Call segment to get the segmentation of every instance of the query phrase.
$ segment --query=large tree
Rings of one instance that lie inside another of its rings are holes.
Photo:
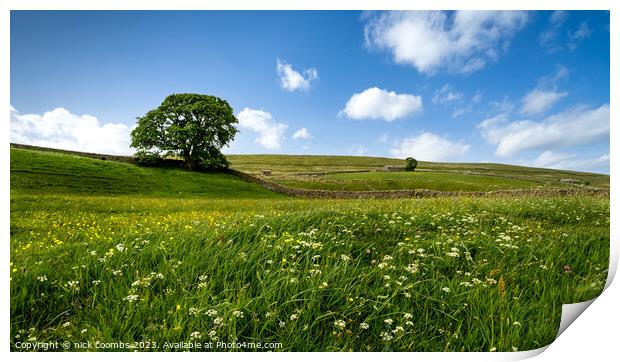
[[[150,111],[142,117],[138,117],[137,127],[131,132],[132,141],[130,146],[138,150],[137,155],[142,156],[160,157],[164,155],[173,155],[183,159],[185,168],[192,170],[199,168],[220,168],[228,166],[228,162],[220,150],[232,140],[238,131],[235,125],[238,121],[234,115],[232,109],[226,101],[214,96],[197,94],[173,94],[165,98],[160,106]]]

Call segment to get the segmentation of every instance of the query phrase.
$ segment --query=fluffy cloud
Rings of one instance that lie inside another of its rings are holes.
[[[538,149],[542,150],[590,144],[609,138],[610,128],[610,106],[606,104],[598,108],[576,107],[564,112],[553,115],[540,122],[536,122],[528,120],[509,122],[507,114],[501,114],[495,117],[482,121],[477,127],[483,136],[490,144],[497,145],[496,154],[500,156],[511,156],[521,151]]]
[[[308,90],[312,82],[318,79],[318,71],[314,68],[310,68],[303,71],[303,75],[294,69],[291,65],[279,59],[277,59],[276,69],[279,80],[280,86],[287,91]]]
[[[569,31],[568,35],[569,37],[568,48],[572,51],[574,51],[582,40],[590,37],[593,31],[589,27],[587,22],[582,22],[579,27],[579,28],[573,31]]]
[[[573,52],[581,42],[581,41],[590,37],[592,32],[587,22],[582,22],[577,29],[568,31],[566,32],[562,31],[568,15],[566,11],[555,11],[551,13],[548,22],[548,26],[546,30],[540,34],[539,39],[540,44],[544,47],[551,53],[567,48]]]
[[[244,108],[237,116],[239,122],[239,126],[252,131],[258,133],[258,137],[254,141],[266,149],[279,149],[284,138],[284,133],[287,128],[287,125],[282,123],[277,123],[269,112],[247,108]]]
[[[433,98],[433,103],[438,104],[445,104],[457,102],[461,101],[463,98],[463,93],[457,91],[452,88],[449,84],[445,84],[441,89],[436,90],[435,94]]]
[[[306,128],[302,128],[298,130],[293,134],[293,139],[312,139],[314,138]]]
[[[101,124],[96,117],[88,115],[76,115],[61,107],[41,114],[21,114],[15,108],[11,107],[10,116],[11,142],[78,151],[122,155],[128,155],[133,154],[129,146],[131,129],[127,125],[119,123],[109,123]]]
[[[545,90],[537,88],[532,90],[523,97],[522,102],[521,113],[527,115],[535,115],[544,112],[550,108],[563,97],[567,96],[567,92],[562,92],[555,90]]]
[[[371,17],[365,28],[366,43],[370,46],[390,52],[395,62],[414,66],[421,73],[432,73],[441,68],[458,73],[469,73],[483,68],[488,62],[497,59],[499,47],[503,50],[507,49],[511,37],[524,26],[527,20],[527,11],[457,11],[453,13],[434,11],[390,11]]]
[[[566,11],[553,11],[549,17],[548,26],[546,30],[540,34],[539,38],[539,42],[542,46],[547,48],[549,52],[553,52],[561,49],[562,48],[558,43],[558,36],[565,21],[566,21],[567,15]]]
[[[427,132],[416,137],[406,138],[401,140],[397,140],[390,152],[393,155],[400,158],[413,157],[420,160],[429,161],[450,161],[464,155],[470,149],[470,145],[459,142],[453,142],[432,133]]]
[[[388,122],[421,112],[423,107],[422,97],[409,94],[397,94],[394,92],[372,87],[354,95],[349,99],[341,113],[352,119],[382,119]]]
[[[545,150],[530,164],[531,166],[556,169],[565,170],[592,171],[604,171],[609,169],[610,163],[610,155],[606,154],[593,158],[585,158],[579,159],[576,154],[558,153],[549,150]]]

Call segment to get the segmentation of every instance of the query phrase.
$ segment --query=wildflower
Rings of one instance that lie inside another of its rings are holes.
[[[290,316],[290,320],[292,321],[297,319],[298,317],[298,315],[297,314],[293,314]]]
[[[199,281],[206,281],[208,278],[208,276],[204,275],[202,275],[198,277]]]
[[[190,334],[190,339],[201,339],[202,337],[201,333],[197,331],[195,331]]]
[[[122,271],[120,270],[115,270],[111,273],[115,276],[117,276],[122,275]]]
[[[392,325],[393,321],[392,319],[388,318],[389,319],[385,319],[384,322],[389,325]]]
[[[285,326],[286,324],[286,322],[282,321],[280,321],[278,325],[280,326],[278,327],[282,327],[281,328]]]
[[[223,318],[219,317],[217,318],[215,318],[213,322],[215,324],[213,325],[218,325],[222,324],[223,320]]]
[[[211,309],[210,309],[205,313],[210,317],[212,317],[217,315],[218,314],[217,310]]]
[[[198,314],[198,309],[196,308],[190,307],[188,311],[190,315],[194,315]]]
[[[408,313],[404,313],[403,317],[406,319],[411,319],[413,317],[412,314]]]
[[[394,330],[392,332],[395,334],[404,332],[404,328],[401,326],[396,326]]]
[[[443,291],[447,293],[451,292],[449,291],[451,290],[447,287],[443,287],[445,288],[442,288],[442,292]]]
[[[118,244],[114,247],[120,252],[121,252],[125,250],[125,248],[123,244]]]
[[[385,332],[385,331],[380,333],[380,337],[381,337],[383,341],[389,341],[393,339],[393,337],[389,332]]]
[[[412,263],[405,267],[405,269],[406,271],[413,274],[414,272],[415,274],[418,270],[418,265],[414,263]]]
[[[86,329],[82,329],[81,332],[82,334],[87,333],[88,330]]]
[[[497,351],[497,348],[495,347],[493,347],[488,351],[493,352]]]
[[[243,318],[244,315],[245,314],[241,311],[236,310],[232,312],[233,315],[238,318]]]
[[[37,279],[38,281],[43,282],[48,280],[48,279],[46,275],[41,275],[43,276],[38,276]]]
[[[203,282],[199,283],[197,287],[198,289],[202,289],[207,287],[207,284]]]
[[[211,339],[215,341],[219,340],[219,338],[217,336],[217,332],[215,330],[211,330],[208,334],[210,339]]]
[[[336,320],[334,323],[335,326],[341,329],[344,329],[346,326],[346,322],[343,320]]]
[[[99,280],[96,280],[92,281],[93,286],[94,285],[97,285],[101,283],[101,281]]]
[[[360,326],[361,329],[367,330],[369,327],[370,326],[366,323],[361,323]]]
[[[66,283],[66,287],[67,287],[71,290],[75,291],[79,291],[79,281],[70,281]]]
[[[340,257],[342,259],[340,260],[347,261],[351,259],[350,256],[342,254]]]
[[[129,302],[133,302],[139,299],[139,295],[133,294],[127,296],[123,299]]]
[[[521,323],[517,321],[516,321],[512,323],[514,324],[513,325],[517,326],[521,326]]]

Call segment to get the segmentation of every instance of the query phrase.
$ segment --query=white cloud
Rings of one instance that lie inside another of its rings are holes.
[[[11,106],[10,118],[11,142],[47,147],[79,151],[120,155],[129,155],[134,153],[129,147],[130,141],[130,127],[121,123],[109,123],[101,124],[96,117],[88,115],[76,115],[61,107],[54,109],[43,114],[21,114]]]
[[[587,22],[582,22],[577,30],[568,32],[569,39],[568,46],[570,50],[575,50],[581,41],[584,39],[590,38],[592,31],[589,27]]]
[[[442,88],[436,90],[435,94],[433,98],[433,103],[438,104],[445,104],[457,102],[463,100],[463,93],[457,91],[452,88],[449,84],[445,84]]]
[[[372,87],[354,95],[349,99],[341,113],[352,119],[382,119],[388,122],[421,112],[423,107],[422,96],[407,94],[397,94],[394,92]]]
[[[483,136],[490,144],[497,145],[496,154],[500,156],[511,156],[524,150],[542,149],[540,150],[591,144],[609,138],[610,126],[610,106],[606,104],[598,108],[576,107],[564,112],[553,115],[540,122],[536,122],[528,120],[509,122],[506,114],[501,114],[495,117],[482,121],[477,127]]]
[[[593,158],[578,158],[576,154],[558,153],[549,150],[545,150],[530,164],[531,166],[564,170],[591,171],[595,171],[608,170],[610,165],[610,155],[606,154]]]
[[[498,48],[507,49],[509,40],[527,21],[527,11],[457,11],[451,14],[437,11],[390,11],[371,17],[365,28],[365,33],[367,45],[390,52],[395,62],[414,66],[420,72],[430,74],[442,68],[458,73],[468,73],[481,69],[490,61],[496,60],[498,56]]]
[[[568,92],[560,92],[556,90],[546,90],[535,88],[525,95],[522,100],[521,113],[527,115],[535,115],[544,112],[550,108],[563,97],[567,96]]]
[[[432,133],[427,132],[415,137],[406,138],[395,142],[394,147],[390,151],[391,154],[400,158],[413,157],[419,160],[430,161],[447,161],[457,159],[467,153],[471,146],[460,142],[453,142]]]
[[[293,138],[294,139],[312,139],[314,138],[306,128],[301,128],[294,133]]]
[[[563,25],[567,18],[567,14],[566,11],[560,11],[553,11],[549,17],[548,26],[546,30],[540,34],[539,38],[539,42],[542,46],[547,48],[549,52],[553,52],[562,49],[562,46],[558,44],[558,36]]]
[[[471,106],[467,106],[467,107],[456,108],[453,112],[452,114],[452,118],[456,118],[468,113],[471,113],[473,110]]]
[[[280,86],[287,91],[308,90],[312,82],[318,79],[318,72],[316,68],[310,68],[303,71],[303,75],[297,71],[289,64],[277,58],[276,70],[278,75]]]
[[[271,114],[262,110],[256,110],[248,108],[244,108],[237,116],[240,128],[244,128],[258,133],[258,137],[254,141],[266,149],[279,149],[284,138],[284,133],[288,126],[282,123],[277,123],[273,118]]]
[[[514,103],[510,101],[508,97],[504,95],[504,98],[500,101],[490,101],[489,104],[492,110],[501,113],[507,113],[512,112],[515,107]]]
[[[354,145],[348,150],[355,156],[362,156],[365,154],[366,150],[363,146],[359,145]]]

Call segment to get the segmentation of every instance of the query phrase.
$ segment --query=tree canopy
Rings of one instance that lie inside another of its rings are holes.
[[[185,168],[192,170],[200,168],[213,169],[228,167],[229,163],[221,152],[221,148],[231,142],[238,131],[235,126],[238,122],[229,104],[224,100],[214,96],[197,94],[172,94],[165,98],[160,106],[137,118],[137,126],[131,133],[132,140],[131,147],[137,149],[136,155],[140,158],[149,159],[172,155],[183,159]]]
[[[407,159],[406,157],[406,163],[407,161],[405,168],[406,171],[411,171],[411,172],[415,170],[417,166],[417,160],[412,157],[408,157]]]

